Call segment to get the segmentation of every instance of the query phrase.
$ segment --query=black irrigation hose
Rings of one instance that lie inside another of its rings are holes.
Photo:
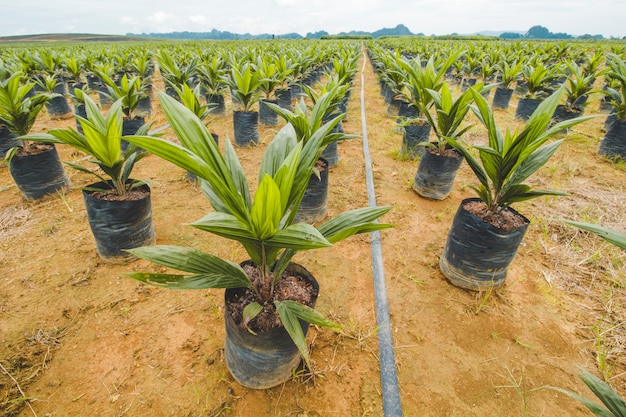
[[[381,244],[379,231],[375,231],[370,234],[374,277],[374,287],[380,361],[380,368],[384,415],[386,417],[402,417],[402,410],[395,362],[386,292]],[[366,58],[364,53],[364,61],[361,73],[361,108],[363,151],[365,160],[366,180],[368,196],[368,205],[372,207],[376,206],[376,202],[371,159],[369,152],[365,109],[364,88],[364,73]]]

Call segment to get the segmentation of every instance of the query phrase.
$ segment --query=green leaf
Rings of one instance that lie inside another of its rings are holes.
[[[332,246],[330,242],[314,227],[305,223],[295,223],[297,224],[292,224],[280,230],[273,236],[264,242],[269,247],[283,248],[295,250],[307,250]]]
[[[173,274],[145,273],[139,272],[137,273],[129,273],[128,276],[149,285],[175,290],[192,290],[218,288],[218,289],[227,288],[233,288],[252,287],[249,285],[242,285],[243,283],[235,277],[222,275],[208,274],[199,274],[189,275]]]
[[[251,225],[260,240],[265,240],[275,235],[278,230],[282,215],[280,190],[270,175],[265,175],[257,188],[250,215]]]
[[[606,383],[584,369],[581,369],[581,374],[578,375],[583,381],[615,416],[626,417],[626,405],[623,399]]]
[[[594,224],[590,223],[562,220],[568,224],[577,227],[581,229],[595,234],[605,240],[623,249],[626,249],[626,234],[621,232]]]
[[[190,225],[199,229],[240,242],[244,242],[254,244],[258,244],[259,239],[255,232],[250,226],[243,222],[233,215],[227,213],[213,212],[208,214],[199,220]]]
[[[549,196],[547,195],[558,196],[567,196],[568,194],[564,192],[556,190],[530,190],[526,192],[521,192],[523,191],[517,189],[518,187],[525,188],[530,188],[526,185],[515,185],[510,188],[515,190],[499,199],[501,207],[506,207],[514,203],[528,200],[543,196]]]
[[[182,289],[185,285],[201,283],[208,286],[196,288],[224,288],[251,287],[250,279],[240,266],[232,262],[225,261],[215,256],[191,248],[172,246],[162,246],[157,245],[126,250],[130,253],[138,257],[166,267],[196,274],[197,275],[175,281],[170,284],[178,289]],[[156,279],[162,274],[147,274],[152,281]],[[157,283],[165,283],[161,280],[156,280]]]
[[[127,136],[126,140],[146,150],[195,174],[199,177],[209,181],[214,198],[211,202],[217,210],[224,208],[244,222],[249,222],[249,196],[245,184],[245,177],[239,174],[238,167],[234,157],[228,152],[228,162],[221,155],[218,148],[207,129],[199,119],[188,109],[180,103],[163,93],[159,93],[159,98],[164,112],[170,124],[183,146],[178,145],[158,138],[141,136]],[[234,179],[233,172],[237,172]]]
[[[465,159],[483,187],[490,190],[489,178],[487,174],[476,158],[472,154],[472,153],[453,138],[445,137],[446,141],[454,148],[463,154]]]
[[[341,213],[318,227],[321,234],[331,243],[335,243],[347,238],[355,234],[371,232],[377,230],[381,230],[392,226],[388,224],[379,223],[375,222],[379,217],[390,211],[392,207],[388,206],[381,206],[379,207],[370,207],[352,210]]]
[[[252,330],[248,328],[248,323],[253,319],[260,313],[263,311],[263,307],[257,302],[252,302],[245,307],[243,311],[243,324],[250,332],[254,334]]]
[[[547,388],[558,391],[569,396],[574,399],[580,402],[584,405],[597,417],[622,417],[623,416],[613,414],[606,409],[595,403],[579,395],[572,392],[559,387],[549,386],[545,386]]]
[[[236,153],[227,135],[224,145],[224,159],[226,166],[230,173],[236,189],[236,191],[241,198],[243,198],[246,208],[251,206],[250,194],[247,179]]]
[[[609,385],[581,367],[581,372],[579,376],[588,387],[602,402],[608,409],[606,409],[599,405],[577,394],[559,387],[548,386],[548,388],[561,392],[577,400],[587,407],[596,417],[626,417],[626,404],[616,391],[612,389]]]
[[[338,329],[342,327],[325,318],[321,314],[310,308],[292,300],[287,300],[283,301],[275,301],[274,303],[283,325],[297,347],[310,370],[310,363],[308,351],[304,334],[299,320],[303,320],[316,325]]]
[[[293,125],[289,123],[279,130],[279,131],[269,144],[265,153],[263,156],[259,172],[259,182],[262,178],[266,174],[274,177],[278,170],[283,164],[283,162],[297,145],[298,143]]]
[[[523,160],[511,175],[509,179],[509,183],[518,184],[527,179],[531,175],[541,168],[553,155],[556,151],[558,147],[562,144],[563,140],[559,140],[544,146],[538,149]]]

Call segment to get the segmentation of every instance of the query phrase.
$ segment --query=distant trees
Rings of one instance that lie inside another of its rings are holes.
[[[498,36],[502,39],[572,39],[577,38],[572,35],[562,32],[554,33],[544,26],[536,25],[532,27],[524,34],[513,32],[505,32]],[[594,35],[587,34],[577,37],[579,39],[604,39],[603,35]]]
[[[519,33],[513,32],[505,32],[499,35],[499,37],[502,39],[519,39],[523,38],[523,35]]]

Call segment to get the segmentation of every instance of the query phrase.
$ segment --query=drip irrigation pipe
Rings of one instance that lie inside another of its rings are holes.
[[[382,390],[384,417],[402,417],[402,410],[395,361],[385,283],[381,241],[379,230],[370,233],[374,279],[374,287],[380,363],[380,370]],[[366,61],[365,52],[361,74],[361,111],[363,150],[365,162],[366,179],[368,198],[368,204],[371,208],[376,206],[376,199],[373,178],[372,163],[369,150],[366,120],[364,92],[364,72]]]

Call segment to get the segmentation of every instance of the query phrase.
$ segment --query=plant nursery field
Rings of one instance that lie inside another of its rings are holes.
[[[94,181],[85,173],[66,169],[74,187],[70,193],[27,203],[14,185],[6,164],[0,170],[0,416],[212,416],[383,416],[370,238],[367,234],[354,236],[331,247],[299,254],[295,261],[307,267],[321,284],[317,309],[344,327],[339,331],[313,326],[308,332],[312,369],[302,370],[282,385],[266,390],[245,389],[230,376],[224,357],[223,290],[173,291],[144,285],[126,276],[127,272],[162,270],[141,259],[118,265],[104,263],[97,255],[80,188]],[[385,277],[403,415],[408,416],[587,416],[592,414],[577,401],[547,386],[561,387],[596,400],[578,376],[580,366],[608,381],[621,395],[626,393],[626,253],[598,238],[562,223],[560,219],[588,221],[626,232],[626,166],[597,156],[605,116],[575,126],[551,160],[529,180],[539,188],[567,191],[566,197],[546,197],[514,204],[532,222],[501,289],[478,292],[459,289],[447,281],[438,266],[452,219],[462,199],[474,196],[475,177],[466,163],[462,165],[450,196],[441,202],[419,197],[411,188],[418,161],[400,156],[401,135],[388,111],[368,57],[363,53],[343,126],[347,133],[362,135],[360,94],[362,85],[377,204],[394,206],[381,220],[395,226],[381,232]],[[247,255],[238,245],[188,226],[212,209],[198,186],[187,181],[185,171],[151,155],[138,162],[134,177],[151,180],[153,220],[158,244],[192,246],[241,263]],[[328,215],[368,205],[362,140],[358,138],[339,143],[339,164],[330,169]],[[284,121],[275,127],[259,127],[259,145],[235,149],[251,184],[255,184],[261,156]],[[210,128],[220,136],[220,148],[227,136],[233,139],[232,104],[227,98],[227,116],[211,117]],[[74,119],[56,120],[42,112],[32,132],[44,132],[51,128],[74,126]],[[524,123],[513,119],[517,97],[508,110],[495,110],[497,124],[515,129]],[[483,127],[470,111],[468,122],[474,124],[465,139],[472,144],[487,143]],[[57,147],[63,161],[80,161],[83,155],[63,145]],[[167,124],[154,98],[154,128]],[[592,97],[585,114],[601,114],[598,96]],[[164,89],[161,79],[155,75],[155,89]],[[170,129],[162,137],[177,141]],[[461,87],[455,84],[451,91],[458,96]]]

